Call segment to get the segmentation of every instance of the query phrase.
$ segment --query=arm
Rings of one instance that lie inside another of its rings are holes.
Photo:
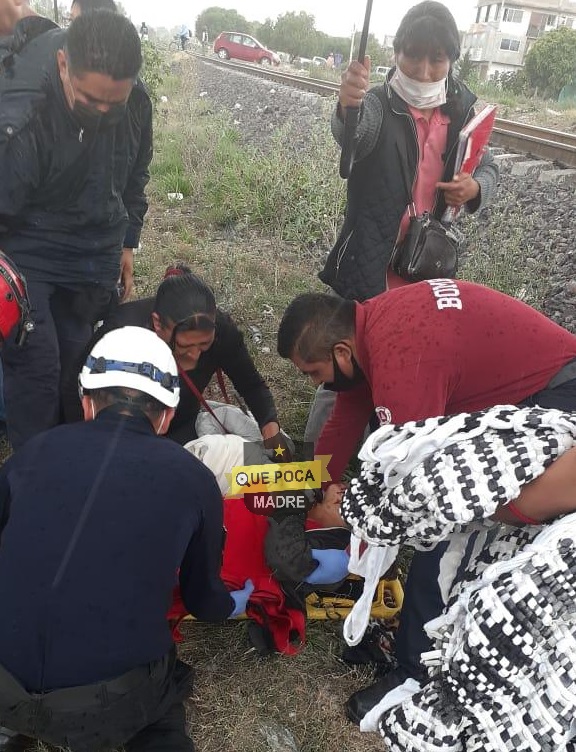
[[[229,376],[235,388],[253,414],[263,434],[266,428],[267,435],[263,438],[269,438],[278,432],[278,416],[272,395],[268,386],[257,369],[244,341],[243,335],[229,316],[221,313],[222,317],[218,323],[219,329],[219,353],[220,365],[225,373]],[[270,429],[271,423],[276,425]]]
[[[481,210],[487,206],[493,199],[496,192],[499,176],[499,169],[489,149],[484,152],[480,163],[474,173],[473,179],[477,182],[480,188],[479,194],[476,198],[468,202],[466,208],[471,213]]]
[[[188,546],[180,568],[179,578],[182,598],[187,610],[198,619],[209,622],[217,622],[228,618],[234,608],[234,602],[219,575],[222,562],[224,538],[222,498],[214,479],[206,477],[205,483],[194,483],[199,498],[203,500],[202,521]]]
[[[354,455],[357,446],[362,437],[374,406],[370,388],[368,383],[364,382],[348,392],[338,393],[334,409],[321,434],[315,449],[315,455],[331,455],[328,467],[332,482],[339,482],[350,458]]]
[[[537,523],[550,520],[562,515],[576,511],[576,448],[573,448],[551,464],[541,476],[524,486],[519,496],[514,501],[514,506],[521,514]],[[506,505],[502,505],[494,516],[496,520],[515,525],[519,525],[519,518],[508,509]]]
[[[139,131],[138,135],[139,141],[137,156],[128,179],[122,198],[129,217],[129,225],[124,240],[124,248],[137,248],[140,240],[140,235],[148,205],[145,190],[150,178],[149,167],[153,154],[152,107],[151,102],[141,83],[137,82],[131,97],[138,97],[138,102],[134,105],[133,116],[138,119]]]
[[[11,137],[4,139],[0,136],[0,173],[3,177],[0,181],[0,225],[7,223],[18,217],[29,202],[30,198],[38,192],[40,183],[39,148],[32,130],[28,127]]]
[[[120,280],[124,289],[122,301],[128,300],[131,294],[133,286],[133,249],[138,247],[144,218],[148,208],[148,204],[145,192],[145,188],[150,178],[149,167],[153,154],[152,109],[151,102],[141,83],[137,83],[137,95],[139,95],[139,105],[138,112],[140,121],[139,144],[138,153],[123,194],[123,202],[128,213],[129,222],[124,241],[121,262]]]
[[[338,105],[332,116],[331,127],[333,135],[338,144],[342,145],[344,130],[345,111],[347,106],[360,107],[358,126],[356,130],[356,146],[355,161],[359,161],[369,155],[375,148],[383,121],[382,105],[377,97],[367,92],[369,87],[370,63],[369,58],[365,58],[365,66],[356,61],[351,63],[342,75]]]
[[[499,174],[499,169],[488,149],[483,155],[480,163],[475,171],[473,176],[467,173],[459,173],[450,182],[438,182],[435,186],[443,191],[447,206],[459,207],[465,204],[467,212],[473,213],[485,207],[492,199],[496,190]]]

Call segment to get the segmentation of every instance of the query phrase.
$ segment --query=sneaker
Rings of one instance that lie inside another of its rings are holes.
[[[415,676],[399,666],[366,688],[353,693],[348,700],[345,707],[347,716],[349,720],[358,725],[367,713],[380,702],[383,696],[404,683],[407,679],[411,678],[421,681],[422,677]]]

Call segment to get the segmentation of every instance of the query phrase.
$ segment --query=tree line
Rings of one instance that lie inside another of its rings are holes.
[[[207,29],[210,42],[222,31],[234,31],[247,33],[255,37],[263,44],[271,49],[288,53],[292,58],[297,57],[311,58],[317,55],[326,57],[331,53],[340,53],[347,62],[352,38],[331,36],[317,29],[314,15],[304,12],[289,12],[279,15],[276,19],[268,18],[263,22],[251,22],[236,11],[213,6],[203,10],[197,18],[195,28],[196,38],[201,39],[203,30]],[[374,34],[369,34],[367,52],[371,57],[372,65],[389,65],[391,61],[391,51],[383,47]]]

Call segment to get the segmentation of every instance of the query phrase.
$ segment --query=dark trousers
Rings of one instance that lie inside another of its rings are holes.
[[[82,416],[78,394],[78,375],[87,343],[90,339],[93,329],[91,317],[77,311],[80,293],[53,284],[31,281],[28,285],[35,328],[23,347],[18,347],[11,341],[7,342],[1,354],[4,371],[4,396],[6,407],[6,419],[9,439],[14,449],[18,449],[31,437],[64,421],[80,420]]]
[[[127,752],[193,752],[194,746],[186,731],[186,715],[183,702],[191,690],[192,674],[190,667],[176,659],[175,649],[165,656],[147,665],[136,668],[120,677],[95,684],[57,690],[41,694],[30,694],[15,677],[0,665],[0,725],[25,736],[56,746],[68,747],[74,752],[102,752],[124,746]]]
[[[396,641],[396,655],[399,665],[415,676],[422,672],[419,655],[432,649],[432,641],[425,633],[424,626],[428,621],[442,614],[444,606],[438,581],[440,570],[440,560],[447,547],[447,543],[441,543],[429,552],[418,551],[414,554],[406,584],[404,599]],[[576,410],[576,380],[571,380],[553,389],[545,389],[526,399],[518,406],[527,407],[537,406],[557,409],[570,412]]]
[[[141,731],[124,745],[125,752],[194,752],[194,746],[191,738],[186,733],[186,715],[184,706],[181,702],[173,705],[163,717]]]

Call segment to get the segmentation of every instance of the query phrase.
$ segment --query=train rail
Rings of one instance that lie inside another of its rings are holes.
[[[495,122],[491,143],[514,152],[525,153],[535,158],[554,162],[559,165],[569,168],[576,168],[576,135],[569,133],[497,118]],[[267,66],[240,63],[209,56],[197,56],[201,61],[267,79],[272,82],[278,83],[322,96],[335,96],[338,90],[338,84],[332,82],[284,72]]]

